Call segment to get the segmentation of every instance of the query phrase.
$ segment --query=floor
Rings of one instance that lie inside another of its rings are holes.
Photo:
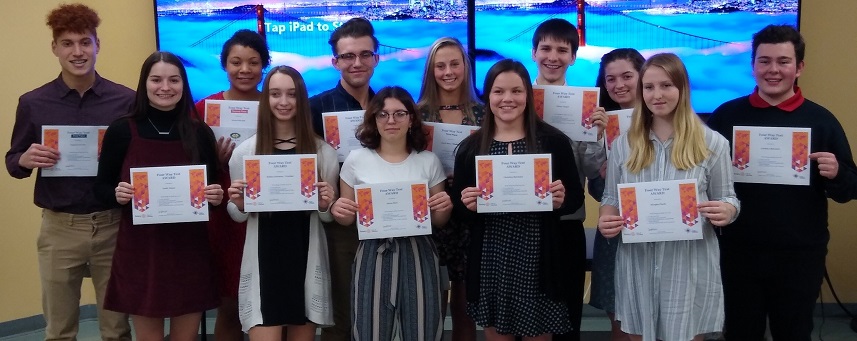
[[[816,329],[813,333],[812,340],[825,341],[852,341],[857,340],[857,332],[851,330],[849,325],[850,319],[843,317],[836,317],[823,319],[816,317]],[[582,341],[607,341],[609,336],[609,321],[598,310],[585,306],[582,327]],[[94,319],[81,321],[78,341],[99,341],[98,325]],[[0,341],[41,341],[45,338],[43,329],[1,338]],[[214,320],[212,317],[207,317],[207,332],[212,333]],[[444,340],[449,340],[449,332],[445,332]],[[206,341],[213,341],[213,337],[209,337]],[[447,320],[446,331],[450,327]],[[480,334],[479,340],[484,340]]]

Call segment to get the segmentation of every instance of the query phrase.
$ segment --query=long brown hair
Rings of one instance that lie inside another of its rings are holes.
[[[528,153],[535,153],[539,152],[540,148],[537,137],[537,130],[541,124],[547,126],[538,116],[535,111],[533,88],[529,80],[531,79],[526,67],[520,62],[510,59],[504,59],[494,64],[487,72],[483,88],[484,94],[484,101],[487,102],[485,115],[480,130],[475,133],[471,136],[479,141],[479,155],[488,155],[496,130],[495,116],[490,106],[490,93],[496,79],[500,74],[508,72],[513,72],[521,78],[526,90],[527,94],[526,106],[524,112],[524,121],[525,141]]]
[[[437,81],[434,75],[434,70],[436,54],[441,48],[448,47],[455,47],[461,54],[464,68],[463,73],[463,79],[458,90],[459,93],[458,104],[464,105],[460,109],[466,118],[473,122],[477,122],[476,118],[473,111],[473,106],[481,103],[475,91],[472,79],[472,70],[470,60],[463,46],[458,39],[451,37],[442,37],[435,41],[432,45],[425,65],[422,84],[417,107],[421,112],[433,113],[437,112],[440,105],[439,100],[439,94]]]
[[[316,154],[318,150],[318,142],[320,138],[313,130],[307,90],[304,80],[297,70],[289,66],[276,66],[268,73],[263,83],[262,93],[259,103],[256,139],[256,155],[269,155],[274,153],[274,139],[276,135],[274,120],[275,120],[270,101],[270,82],[273,75],[281,74],[291,77],[295,85],[295,94],[296,98],[294,122],[295,138],[295,150],[297,154]]]

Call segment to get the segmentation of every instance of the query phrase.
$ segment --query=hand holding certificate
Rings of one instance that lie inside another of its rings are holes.
[[[476,157],[476,183],[480,192],[476,200],[477,213],[531,212],[542,211],[552,211],[554,207],[551,186],[552,181],[551,154],[522,154],[520,155],[492,155]]]
[[[217,139],[223,138],[236,144],[239,144],[257,132],[258,101],[209,100],[205,100],[205,121],[213,131]]]
[[[696,180],[692,179],[680,180],[647,182],[623,184],[618,185],[621,216],[624,220],[622,234],[623,242],[628,243],[670,241],[701,239],[703,225],[698,207],[698,196],[696,184]]]
[[[362,147],[355,134],[357,128],[363,121],[365,110],[353,110],[355,111],[327,112],[322,114],[323,118],[324,140],[337,151],[338,161],[343,163],[351,151]]]
[[[378,184],[358,185],[354,187],[357,207],[357,222],[359,240],[413,236],[431,234],[431,214],[429,206],[429,188],[425,182],[396,182]]]
[[[244,190],[244,211],[249,212],[282,211],[305,211],[318,209],[318,191],[315,186],[317,179],[317,154],[299,154],[297,155],[257,155],[244,157],[244,176],[246,183]]]
[[[536,112],[547,123],[557,128],[567,135],[574,141],[582,141],[593,142],[598,140],[598,127],[593,123],[592,114],[598,106],[600,87],[573,87],[569,86],[533,85]]]
[[[733,173],[735,182],[798,185],[810,185],[809,156],[811,148],[811,128],[767,127],[736,126],[733,129]]]
[[[48,177],[59,177],[66,176],[73,177],[96,176],[102,140],[107,127],[103,126],[54,126],[44,125],[42,129],[42,144],[59,151],[62,155],[52,167],[41,169],[41,176]]]
[[[208,206],[206,190],[207,177],[205,165],[131,168],[131,184],[133,188],[132,204],[132,217],[134,225],[168,223],[208,221]]]

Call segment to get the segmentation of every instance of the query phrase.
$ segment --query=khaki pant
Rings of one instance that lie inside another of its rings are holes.
[[[351,329],[351,299],[352,265],[354,261],[358,244],[358,238],[356,226],[342,226],[335,222],[325,224],[325,232],[327,236],[331,279],[331,293],[335,326],[322,329],[321,336],[321,341],[347,341],[352,340]]]
[[[119,209],[85,214],[71,214],[56,212],[45,209],[42,215],[42,224],[37,244],[39,265],[42,289],[42,302],[44,314],[47,323],[45,340],[76,340],[79,322],[79,309],[83,277],[91,276],[96,294],[100,329],[102,340],[131,340],[130,326],[126,314],[102,310],[103,302],[111,270],[112,260],[121,215]]]

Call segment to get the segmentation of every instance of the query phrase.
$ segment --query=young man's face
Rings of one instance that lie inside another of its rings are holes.
[[[340,71],[342,80],[349,86],[353,88],[360,88],[368,85],[379,59],[378,55],[374,53],[374,42],[370,36],[357,37],[359,38],[349,37],[340,38],[336,45],[337,55],[332,60],[333,66]]]
[[[564,84],[567,68],[575,62],[576,55],[572,53],[572,48],[570,43],[557,40],[549,36],[540,41],[536,48],[532,52],[532,60],[537,64],[539,73],[537,77],[538,80],[547,82],[549,84]]]
[[[66,31],[56,37],[52,43],[52,51],[58,59],[62,69],[62,73],[70,76],[81,77],[89,75],[94,72],[96,57],[99,51],[100,43],[96,36],[90,32],[82,33],[77,33]]]
[[[759,91],[759,95],[770,104],[775,105],[784,101],[794,95],[794,85],[795,81],[800,75],[804,66],[803,62],[798,63],[796,58],[794,45],[790,42],[770,44],[761,44],[757,47],[755,59],[753,61],[753,72]]]

